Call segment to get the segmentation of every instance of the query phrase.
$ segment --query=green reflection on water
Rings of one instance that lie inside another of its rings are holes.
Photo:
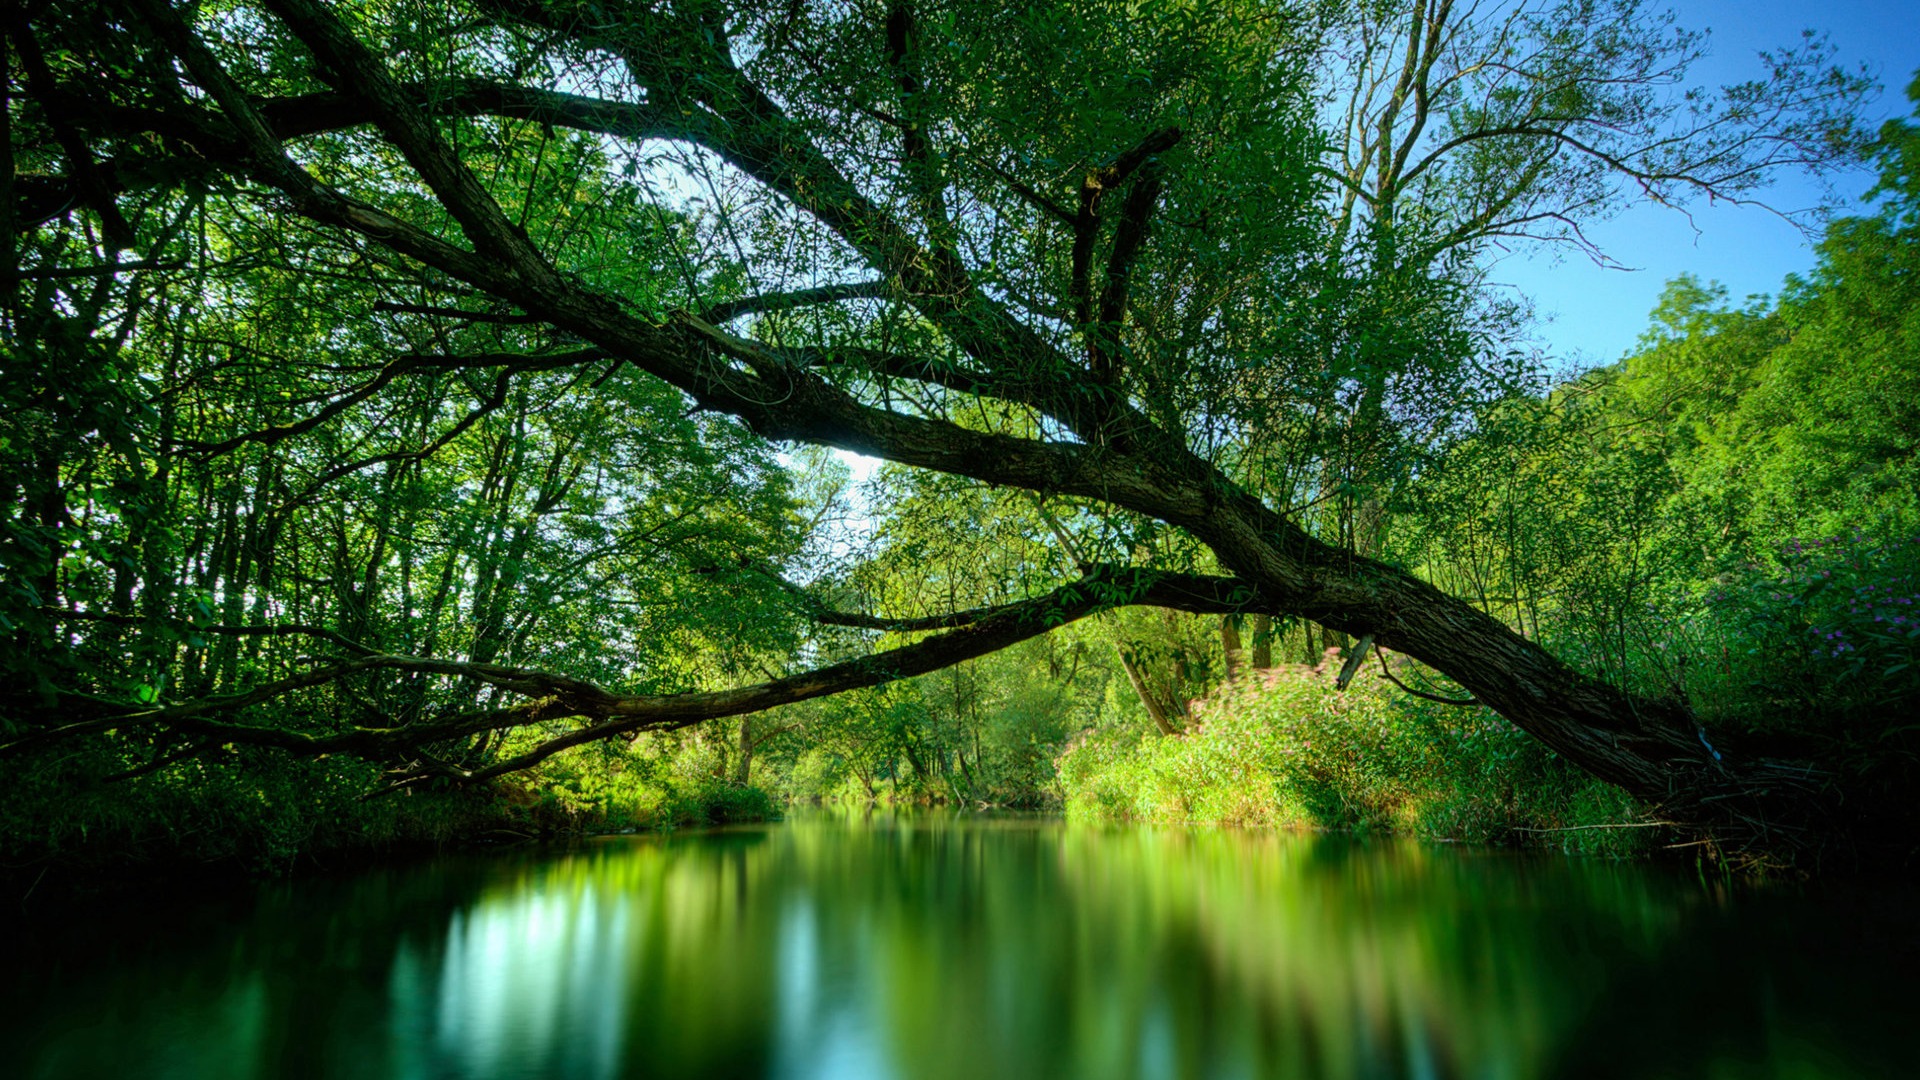
[[[1728,902],[1693,881],[1646,867],[1263,832],[1077,828],[1047,820],[924,815],[859,822],[824,817],[706,835],[601,841],[571,854],[466,859],[270,890],[249,904],[131,912],[107,933],[43,926],[21,948],[0,1027],[0,1075],[219,1077],[1099,1077],[1795,1077],[1920,1075],[1920,1058],[1906,1042],[1903,965],[1872,932],[1874,909],[1839,912],[1808,896],[1763,894]]]

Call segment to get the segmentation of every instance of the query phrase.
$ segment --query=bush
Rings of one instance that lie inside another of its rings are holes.
[[[0,844],[0,874],[35,884],[44,870],[59,868],[53,878],[84,882],[183,868],[224,867],[255,876],[280,876],[305,860],[493,838],[517,838],[762,820],[778,815],[766,792],[699,772],[697,755],[671,741],[599,744],[550,759],[537,769],[485,785],[456,788],[433,782],[383,797],[366,799],[382,782],[380,767],[347,756],[305,761],[267,750],[236,747],[110,784],[98,780],[136,763],[122,744],[101,737],[54,757],[28,755],[0,761]]]
[[[778,816],[770,795],[756,786],[738,784],[715,775],[724,763],[710,741],[672,737],[646,737],[631,743],[616,741],[597,743],[550,759],[524,777],[530,793],[523,819],[533,832],[655,829],[769,819]]]
[[[1068,815],[1085,819],[1281,826],[1392,832],[1463,840],[1549,842],[1568,850],[1618,852],[1636,849],[1653,839],[1645,829],[1581,828],[1600,825],[1635,825],[1636,807],[1623,793],[1566,765],[1537,742],[1483,708],[1462,709],[1411,699],[1378,676],[1363,672],[1345,692],[1334,690],[1330,661],[1316,667],[1276,668],[1227,685],[1200,706],[1190,729],[1174,738],[1111,730],[1092,733],[1068,748],[1057,764]]]
[[[125,767],[124,753],[100,739],[92,744],[53,761],[27,755],[0,766],[0,786],[10,794],[0,807],[0,849],[8,869],[34,876],[49,867],[63,867],[63,877],[103,878],[129,871],[185,866],[226,866],[261,876],[284,873],[303,857],[349,851],[371,852],[473,836],[509,823],[509,809],[493,790],[421,790],[370,800],[363,797],[379,785],[379,769],[345,757],[303,762],[264,750],[223,750],[146,775],[106,784],[97,779]]]
[[[1836,731],[1861,719],[1881,720],[1920,698],[1920,537],[1881,543],[1857,535],[1789,543],[1770,566],[1751,562],[1712,587],[1672,630],[1672,648],[1693,664],[1684,681],[1690,693],[1714,719],[1754,730]]]

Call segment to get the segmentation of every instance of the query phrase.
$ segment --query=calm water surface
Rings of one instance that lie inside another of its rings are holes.
[[[10,956],[0,986],[0,1077],[698,1078],[1567,1077],[1920,1077],[1915,933],[1904,898],[1851,890],[1823,898],[1787,888],[1737,895],[1668,868],[1263,832],[1080,828],[1045,819],[923,816],[861,820],[823,817],[701,835],[608,839],[572,852],[469,857],[178,905],[129,898],[112,910],[16,927],[0,939]]]

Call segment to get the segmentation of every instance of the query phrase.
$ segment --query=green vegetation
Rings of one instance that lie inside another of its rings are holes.
[[[1882,134],[1879,214],[1834,222],[1810,277],[1788,281],[1781,299],[1730,310],[1724,292],[1684,278],[1670,285],[1638,352],[1535,395],[1495,402],[1472,433],[1448,447],[1414,505],[1395,516],[1386,544],[1407,560],[1614,682],[1684,702],[1727,751],[1819,757],[1880,807],[1908,796],[1920,757],[1920,727],[1905,719],[1920,701],[1920,457],[1920,242],[1913,125],[1893,123]],[[1461,839],[1550,837],[1579,849],[1633,847],[1669,839],[1627,829],[1661,815],[1568,767],[1483,710],[1450,709],[1366,676],[1342,694],[1326,666],[1282,669],[1215,695],[1194,734],[1180,740],[1137,740],[1126,732],[1100,733],[1061,762],[1069,808],[1095,816],[1397,829]],[[1863,833],[1885,823],[1852,822]]]
[[[736,820],[812,797],[1054,806],[1156,819],[1298,821],[1507,839],[1661,820],[1664,840],[1806,862],[1903,833],[1911,822],[1914,552],[1916,501],[1915,127],[1859,128],[1870,86],[1815,41],[1776,55],[1766,84],[1681,88],[1704,43],[1633,0],[1544,0],[1498,22],[1427,4],[759,4],[468,0],[446,5],[53,0],[8,23],[0,67],[0,785],[0,847],[11,872],[184,859],[279,867],[302,853],[445,837]],[[1524,304],[1486,284],[1487,259],[1512,243],[1585,245],[1582,226],[1639,198],[1750,197],[1782,170],[1825,171],[1865,155],[1880,163],[1879,213],[1834,224],[1811,277],[1745,309],[1698,282],[1676,282],[1641,350],[1617,366],[1554,382],[1529,349]],[[1345,690],[1283,668],[1331,650],[1360,673]],[[861,484],[834,448],[885,460]]]
[[[1070,815],[1089,818],[1167,823],[1195,822],[1399,832],[1436,838],[1555,846],[1575,852],[1641,851],[1651,840],[1637,827],[1641,809],[1620,790],[1579,772],[1496,716],[1410,700],[1377,676],[1362,675],[1343,692],[1333,688],[1338,661],[1331,670],[1289,666],[1223,688],[1207,705],[1195,727],[1182,738],[1141,739],[1121,730],[1097,731],[1062,757],[1060,779]]]

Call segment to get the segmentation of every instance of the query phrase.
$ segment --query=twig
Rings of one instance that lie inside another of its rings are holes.
[[[50,870],[53,865],[49,862],[36,877],[33,883],[20,898],[19,902],[23,907]]]
[[[104,276],[125,272],[152,270],[171,270],[184,268],[185,264],[179,261],[140,260],[126,263],[111,263],[74,267],[39,268],[19,270],[0,270],[0,280],[49,280]]]
[[[422,315],[457,319],[466,321],[508,325],[523,325],[540,323],[548,321],[541,316],[522,313],[485,312],[450,307],[383,300],[373,303],[373,310],[379,312]]]
[[[1376,650],[1385,677],[1396,686],[1408,693],[1420,698],[1443,704],[1468,707],[1481,705],[1475,698],[1458,699],[1441,696],[1409,687],[1394,676],[1387,664],[1383,651]]]
[[[1630,823],[1613,823],[1582,825],[1563,827],[1543,828],[1513,827],[1513,831],[1533,833],[1554,833],[1572,831],[1666,827],[1683,827],[1681,823],[1663,820],[1646,822]]]

